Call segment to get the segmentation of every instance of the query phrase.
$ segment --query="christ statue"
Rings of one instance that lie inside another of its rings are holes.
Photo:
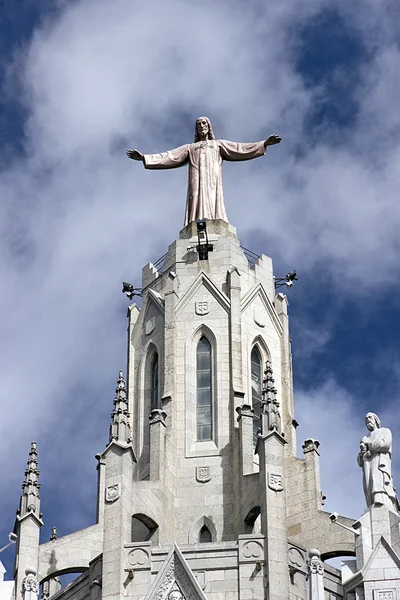
[[[185,145],[159,154],[143,154],[137,150],[127,150],[126,154],[129,158],[143,162],[145,169],[163,169],[176,168],[189,163],[188,186],[184,226],[197,219],[222,220],[228,222],[224,202],[222,180],[222,160],[235,161],[242,161],[260,157],[266,154],[267,147],[280,143],[281,139],[278,135],[271,135],[265,140],[252,143],[242,143],[215,139],[211,123],[207,117],[201,117],[196,120],[194,143]]]

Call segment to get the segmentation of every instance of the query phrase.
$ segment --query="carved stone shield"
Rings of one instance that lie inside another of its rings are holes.
[[[269,488],[275,491],[281,491],[284,489],[283,480],[283,476],[280,474],[268,473],[268,484]]]
[[[201,483],[204,483],[210,481],[212,476],[210,466],[200,466],[196,467],[196,480]]]

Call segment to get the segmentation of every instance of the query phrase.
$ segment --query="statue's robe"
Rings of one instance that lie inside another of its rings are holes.
[[[390,429],[386,428],[375,428],[366,439],[369,455],[359,454],[358,463],[363,469],[363,478],[364,490],[366,501],[368,507],[372,506],[377,503],[386,505],[393,510],[398,511],[399,506],[393,482],[391,471],[392,435]]]
[[[224,203],[222,179],[222,160],[235,161],[241,161],[248,160],[262,156],[266,154],[266,149],[263,141],[252,143],[240,143],[223,140],[206,140],[184,145],[169,151],[157,154],[150,154],[144,155],[144,165],[146,169],[161,169],[176,168],[189,163],[187,200],[184,226],[198,219],[219,219],[228,222]]]

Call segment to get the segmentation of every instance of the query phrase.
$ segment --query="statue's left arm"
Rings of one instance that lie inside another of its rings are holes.
[[[219,145],[222,157],[224,160],[233,161],[248,160],[262,156],[266,154],[267,146],[280,143],[281,139],[279,136],[273,135],[265,140],[252,143],[247,143],[233,142],[225,140],[219,140]]]

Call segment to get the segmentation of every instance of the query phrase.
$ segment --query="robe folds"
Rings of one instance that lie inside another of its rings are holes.
[[[208,219],[212,220],[219,219],[228,222],[224,202],[222,178],[222,160],[233,161],[241,161],[248,160],[262,156],[266,154],[266,149],[263,141],[252,143],[241,143],[224,140],[205,140],[189,144],[162,153],[144,155],[144,165],[146,169],[163,169],[176,168],[189,163],[188,178],[188,186],[184,227],[196,219]]]
[[[398,510],[398,502],[392,478],[391,467],[392,435],[390,429],[386,428],[375,428],[365,439],[368,450],[368,455],[359,454],[358,461],[363,470],[363,480],[364,490],[367,506],[372,506],[376,503],[383,504],[396,511]]]

